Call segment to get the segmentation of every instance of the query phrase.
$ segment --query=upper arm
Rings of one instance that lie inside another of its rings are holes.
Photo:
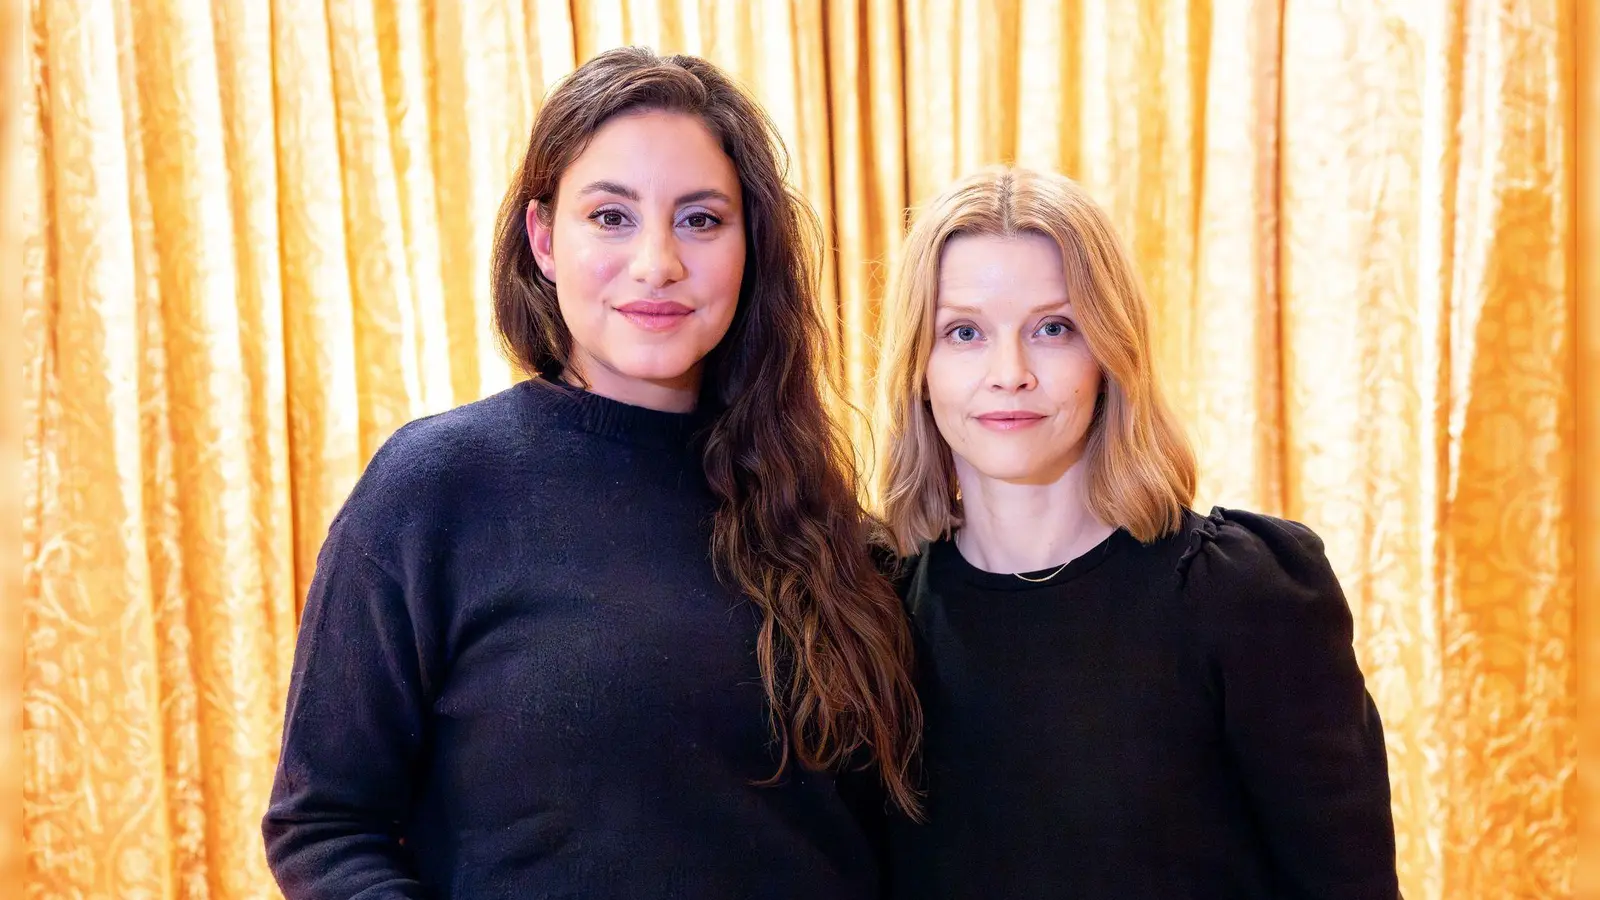
[[[304,610],[289,694],[275,803],[292,798],[388,815],[398,815],[406,801],[404,787],[410,780],[409,766],[423,738],[425,699],[421,687],[424,679],[415,628],[399,582],[358,548],[346,546],[334,536],[321,555]]]
[[[1186,593],[1219,693],[1225,738],[1279,871],[1296,897],[1396,897],[1392,812],[1382,725],[1355,657],[1351,611],[1317,536],[1299,524],[1243,513],[1215,513],[1185,575]]]
[[[427,737],[438,632],[426,575],[409,557],[405,545],[418,539],[411,524],[426,518],[426,507],[394,488],[380,460],[376,459],[331,526],[319,556],[302,615],[286,709],[281,753],[263,829],[269,864],[286,897],[357,896],[363,891],[398,897],[422,896],[409,856],[399,839],[412,806],[417,764]]]

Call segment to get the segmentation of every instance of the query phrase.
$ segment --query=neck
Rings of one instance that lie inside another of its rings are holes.
[[[956,470],[960,490],[963,522],[955,541],[966,561],[984,571],[1008,573],[1039,571],[1064,564],[1093,548],[1116,530],[1096,517],[1088,507],[1083,482],[1085,467],[1081,461],[1073,464],[1055,481],[1047,483],[1019,483],[986,477],[957,457]]]
[[[669,413],[688,413],[694,411],[698,402],[702,367],[698,365],[677,378],[657,380],[639,378],[625,375],[602,363],[585,358],[576,352],[569,368],[562,376],[562,380],[571,385],[583,388],[597,395],[626,404]]]

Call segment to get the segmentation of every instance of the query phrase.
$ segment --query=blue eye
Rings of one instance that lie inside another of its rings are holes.
[[[1066,322],[1058,320],[1054,320],[1043,324],[1039,329],[1038,333],[1045,337],[1056,338],[1065,336],[1073,330],[1070,324]]]
[[[950,330],[947,335],[958,343],[969,343],[975,341],[981,336],[977,329],[970,325],[961,325]]]

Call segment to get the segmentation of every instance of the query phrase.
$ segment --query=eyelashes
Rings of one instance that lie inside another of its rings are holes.
[[[590,214],[587,218],[594,223],[601,231],[610,233],[622,230],[630,225],[632,221],[630,214],[624,210],[614,207],[603,207]],[[698,233],[708,232],[722,225],[724,220],[714,214],[703,210],[694,210],[681,215],[675,223],[675,227],[687,227],[692,231]]]
[[[588,218],[593,221],[604,231],[613,231],[618,230],[626,224],[626,215],[616,210],[603,209],[591,214]]]
[[[1076,333],[1078,329],[1071,320],[1055,317],[1042,322],[1033,332],[1034,336],[1041,337],[1048,340],[1058,340],[1066,338]],[[957,322],[945,328],[941,334],[942,338],[954,344],[961,345],[972,344],[982,339],[983,333],[978,327],[969,322]]]

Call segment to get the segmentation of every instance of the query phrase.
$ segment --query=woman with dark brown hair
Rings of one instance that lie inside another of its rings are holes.
[[[920,730],[907,627],[892,588],[874,568],[847,445],[821,400],[823,330],[815,303],[815,219],[783,182],[782,147],[763,112],[711,64],[632,49],[609,52],[583,65],[548,97],[499,218],[493,272],[497,322],[509,351],[534,377],[488,399],[406,425],[377,454],[330,529],[304,612],[278,775],[264,827],[270,864],[288,900],[420,897],[869,897],[878,889],[875,860],[844,774],[864,767],[902,810],[916,810],[906,771]]]

